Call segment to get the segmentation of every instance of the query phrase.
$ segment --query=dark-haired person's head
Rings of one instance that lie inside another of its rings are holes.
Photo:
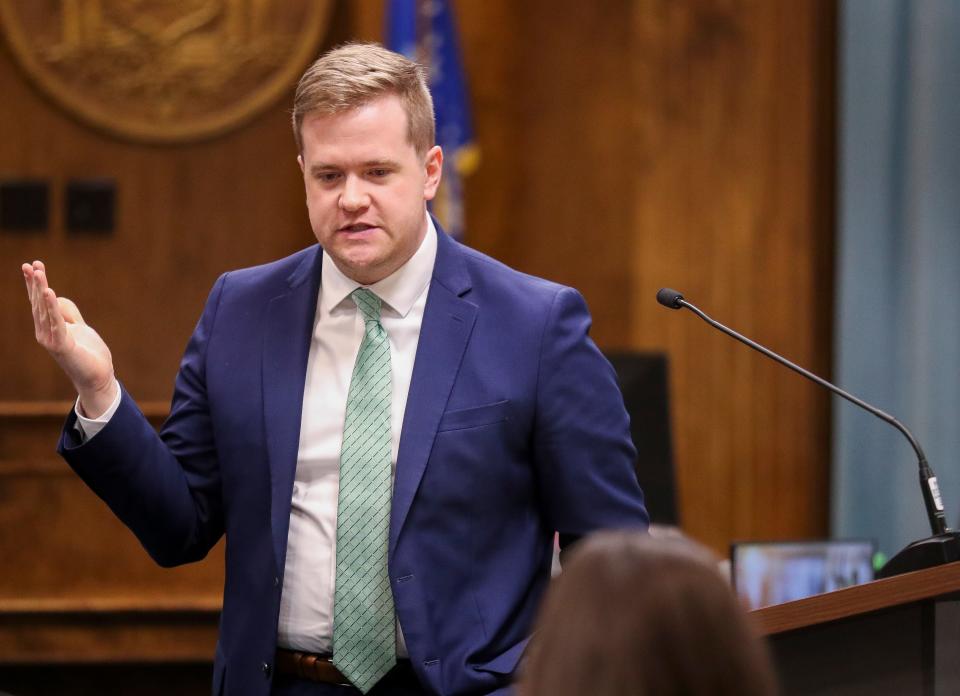
[[[776,681],[766,646],[754,632],[738,599],[717,569],[716,558],[704,548],[688,540],[656,538],[634,532],[601,532],[583,541],[565,561],[563,572],[553,583],[545,599],[523,672],[520,691],[521,696],[625,695],[636,696],[769,696],[777,693]]]

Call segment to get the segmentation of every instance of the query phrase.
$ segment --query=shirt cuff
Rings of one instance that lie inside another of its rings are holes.
[[[82,442],[87,442],[102,430],[107,425],[119,406],[122,397],[120,386],[115,378],[116,395],[113,401],[106,411],[96,418],[89,418],[82,415],[78,396],[74,409],[77,417],[74,427],[81,437]]]

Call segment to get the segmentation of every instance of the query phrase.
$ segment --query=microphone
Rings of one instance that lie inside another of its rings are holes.
[[[878,578],[890,577],[898,574],[922,569],[960,560],[960,532],[947,528],[943,505],[936,477],[916,439],[908,429],[892,416],[733,330],[714,320],[694,305],[686,301],[681,293],[669,288],[662,288],[657,293],[657,302],[670,309],[688,309],[713,327],[860,407],[896,428],[906,437],[918,458],[920,484],[932,536],[913,542],[895,555],[877,573]]]
[[[679,309],[682,307],[683,295],[675,290],[668,288],[661,288],[657,293],[657,301],[664,306],[673,309]]]

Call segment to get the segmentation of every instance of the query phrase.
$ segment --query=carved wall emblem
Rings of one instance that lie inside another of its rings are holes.
[[[0,25],[16,60],[52,99],[87,122],[127,138],[156,142],[171,142],[202,138],[226,131],[260,111],[292,87],[302,70],[317,54],[327,25],[331,0],[0,0]]]

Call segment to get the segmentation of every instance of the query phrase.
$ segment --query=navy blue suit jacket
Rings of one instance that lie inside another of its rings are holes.
[[[601,527],[646,527],[647,515],[633,469],[635,455],[627,417],[612,368],[587,336],[591,318],[578,292],[516,271],[452,240],[441,231],[399,445],[391,516],[389,566],[396,607],[414,669],[427,690],[440,694],[506,693],[550,574],[553,530],[573,539]],[[317,245],[269,265],[228,273],[217,280],[182,361],[168,420],[158,436],[124,390],[117,414],[98,435],[81,445],[68,418],[59,449],[73,468],[135,534],[156,562],[167,567],[200,559],[226,533],[226,574],[220,632],[215,658],[214,693],[261,695],[269,693],[287,540],[307,358],[320,281],[322,250]]]

